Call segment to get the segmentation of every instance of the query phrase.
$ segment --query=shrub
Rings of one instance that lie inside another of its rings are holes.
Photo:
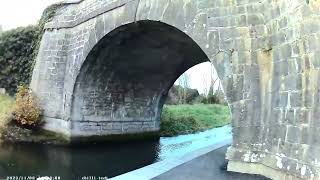
[[[33,58],[32,54],[35,46],[35,42],[37,35],[38,28],[35,26],[30,26],[26,27],[23,27],[8,31],[4,32],[0,35],[0,87],[6,89],[10,95],[14,95],[16,91],[19,84],[29,84],[31,77]]]
[[[13,121],[14,121],[20,126],[26,128],[33,129],[39,126],[41,122],[41,110],[40,108],[37,100],[29,88],[26,88],[22,86],[20,86],[17,93],[16,97],[16,101],[14,106],[12,116],[13,114]]]
[[[223,126],[230,123],[230,112],[228,106],[219,105],[215,104],[200,104],[190,105],[184,104],[186,105],[165,105],[162,112],[161,117],[161,121],[160,132],[162,136],[173,136],[181,134],[185,134],[197,132],[204,130]]]
[[[173,85],[170,89],[168,93],[168,95],[165,104],[169,104],[173,105],[180,104],[192,104],[196,102],[198,97],[200,96],[198,91],[197,89],[185,88],[179,85]]]
[[[11,30],[0,33],[0,88],[5,88],[10,95],[15,95],[18,85],[23,84],[27,85],[30,83],[34,65],[36,57],[38,53],[42,36],[44,32],[44,24],[50,21],[56,12],[56,10],[63,6],[61,4],[55,4],[50,6],[44,11],[42,16],[38,24],[30,26],[25,27],[21,27]]]
[[[163,110],[162,115],[160,128],[160,132],[162,136],[173,136],[181,134],[185,134],[197,132],[197,131],[201,130],[201,125],[194,117],[186,116],[177,116],[173,114],[170,111],[167,107],[164,107]]]
[[[214,94],[212,95],[208,95],[208,97],[204,97],[201,101],[201,103],[206,104],[220,104],[220,98],[216,95],[218,94]]]

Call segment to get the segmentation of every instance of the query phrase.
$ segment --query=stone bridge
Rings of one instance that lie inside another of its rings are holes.
[[[233,143],[227,154],[229,160],[228,169],[234,171],[261,174],[274,179],[319,179],[320,165],[320,60],[316,56],[320,51],[320,0],[77,0],[62,2],[51,21],[46,24],[32,79],[31,87],[40,100],[44,113],[45,129],[64,134],[70,138],[87,136],[155,132],[159,130],[159,119],[164,101],[169,89],[177,78],[190,67],[209,60],[214,64],[223,85],[224,90],[232,115]]]

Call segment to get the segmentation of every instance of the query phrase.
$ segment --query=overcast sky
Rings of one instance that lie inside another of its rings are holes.
[[[21,26],[26,26],[32,24],[36,24],[40,18],[45,8],[51,4],[63,1],[61,0],[0,0],[0,24],[3,30],[7,30]],[[210,62],[204,63],[195,66],[187,71],[190,77],[190,81],[189,84],[190,88],[194,88],[198,89],[200,93],[204,93],[204,89],[208,89],[210,78]]]
[[[189,81],[189,87],[194,89],[198,89],[199,93],[204,93],[209,91],[210,84],[211,74],[210,62],[205,62],[192,67],[186,72],[188,75],[190,80]],[[212,77],[214,81],[217,77],[215,69],[213,67],[212,72],[213,70],[213,75]],[[219,84],[217,82],[215,88],[216,89],[217,89]],[[179,83],[178,79],[175,83],[175,84],[179,84]]]
[[[54,2],[59,2],[62,0],[0,0],[0,25],[2,25],[3,30],[8,30],[17,27],[22,26],[26,26],[31,24],[35,24],[40,18],[44,9],[51,4],[56,3]]]

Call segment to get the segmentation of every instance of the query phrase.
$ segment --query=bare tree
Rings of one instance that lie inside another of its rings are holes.
[[[217,77],[216,79],[211,81],[210,84],[209,93],[208,91],[208,96],[211,96],[215,94],[216,92],[215,87],[216,83],[219,83],[219,78]]]
[[[187,92],[187,88],[191,87],[190,86],[190,75],[186,72],[180,76],[178,80],[178,84],[179,84],[181,88],[178,89],[179,99],[179,103],[186,103]]]
[[[208,95],[208,91],[207,78],[205,74],[204,73],[202,77],[203,91],[203,95],[206,96]]]

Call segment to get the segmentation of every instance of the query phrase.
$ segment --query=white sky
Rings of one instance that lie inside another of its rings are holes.
[[[40,18],[44,9],[51,4],[62,1],[63,0],[0,0],[0,25],[2,25],[3,30],[7,30],[21,26],[26,26],[31,24],[35,24]]]
[[[57,2],[61,2],[63,0],[0,0],[0,24],[3,30],[9,30],[17,27],[30,25],[31,24],[36,24],[41,17],[42,13],[46,7],[52,4]],[[209,88],[210,80],[210,73],[211,71],[209,62],[203,63],[193,67],[187,71],[190,77],[189,87],[191,88],[198,89],[199,93],[204,93],[204,90]]]
[[[189,78],[189,87],[193,89],[198,89],[199,93],[201,94],[209,91],[211,76],[211,64],[210,62],[206,62],[204,63],[199,64],[195,66],[194,66],[185,72]],[[214,81],[217,77],[217,74],[214,68],[213,67],[212,71],[213,76],[212,77]],[[215,83],[215,89],[218,89],[219,83],[217,83],[219,82]],[[178,80],[174,83],[178,85],[179,83],[179,79],[176,79]]]

